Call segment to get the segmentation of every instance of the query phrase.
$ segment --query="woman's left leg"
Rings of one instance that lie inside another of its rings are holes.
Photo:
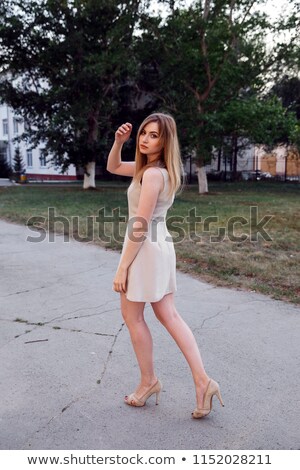
[[[172,293],[164,296],[160,301],[151,303],[152,307],[157,318],[165,327],[174,339],[184,355],[191,369],[191,370],[195,384],[196,392],[197,406],[202,409],[203,405],[203,398],[209,382],[209,378],[205,370],[197,343],[193,334],[189,327],[178,313],[174,304],[174,297]]]

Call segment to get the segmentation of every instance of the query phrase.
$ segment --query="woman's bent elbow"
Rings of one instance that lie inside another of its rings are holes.
[[[106,169],[108,172],[113,174],[114,173],[114,169],[108,166],[107,165]]]

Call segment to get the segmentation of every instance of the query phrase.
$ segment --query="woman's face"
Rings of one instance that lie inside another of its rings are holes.
[[[147,124],[142,130],[139,137],[139,148],[140,152],[146,155],[150,161],[154,160],[155,158],[159,156],[163,147],[160,138],[159,131],[159,127],[157,122],[151,122]]]

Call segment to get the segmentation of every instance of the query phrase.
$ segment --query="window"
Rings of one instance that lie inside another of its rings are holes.
[[[3,119],[2,121],[3,125],[3,133],[4,137],[6,135],[8,135],[8,121],[7,119]]]
[[[24,119],[24,129],[25,131],[29,131],[31,128],[31,127],[27,119]]]
[[[32,150],[27,150],[27,165],[28,167],[32,167]]]
[[[46,165],[46,156],[45,151],[46,150],[42,149],[40,151],[40,165],[41,167],[45,167]]]
[[[3,161],[1,162],[6,162],[7,160],[7,147],[1,146],[0,147],[0,162]]]
[[[14,134],[18,134],[18,120],[15,118],[13,118],[13,126]]]

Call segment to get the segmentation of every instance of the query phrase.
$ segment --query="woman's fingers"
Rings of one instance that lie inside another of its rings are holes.
[[[122,134],[126,133],[131,131],[132,127],[133,126],[129,123],[125,123],[127,124],[124,124],[119,127],[117,132],[121,133]]]
[[[120,292],[118,293],[124,292],[125,294],[126,290],[122,285],[118,286],[113,288],[115,289],[112,289],[116,292]]]
[[[124,143],[128,140],[131,134],[132,129],[132,125],[129,123],[127,123],[122,125],[116,130],[115,136],[119,142]]]
[[[124,292],[125,294],[126,290],[126,285],[123,283],[114,283],[114,285],[113,290],[117,292]]]

